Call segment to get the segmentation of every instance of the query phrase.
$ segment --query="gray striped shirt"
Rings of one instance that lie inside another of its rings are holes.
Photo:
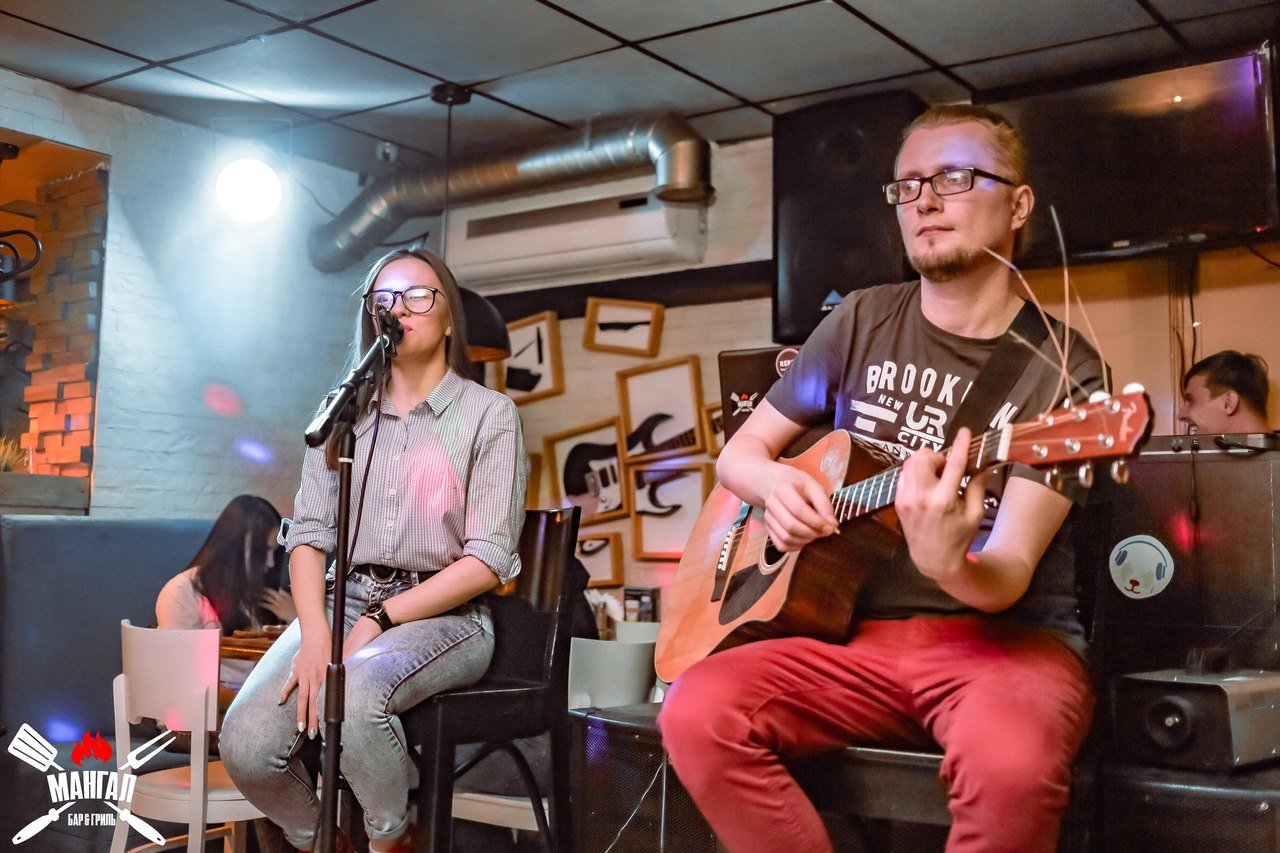
[[[511,399],[449,371],[430,396],[402,418],[388,398],[382,401],[382,417],[367,485],[360,531],[351,565],[370,563],[417,571],[439,570],[468,555],[479,558],[505,583],[521,571],[516,549],[523,517],[528,466],[517,409]],[[338,473],[326,467],[323,447],[308,449],[286,544],[289,551],[304,543],[329,554],[336,549]],[[356,452],[353,466],[351,532],[354,536],[355,512],[372,438],[375,414],[372,410],[356,424]]]

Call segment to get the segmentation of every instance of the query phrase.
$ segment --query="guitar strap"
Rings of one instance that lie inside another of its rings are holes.
[[[1032,301],[1026,301],[1006,331],[999,339],[947,429],[943,446],[951,446],[960,427],[967,425],[975,436],[985,432],[999,405],[1005,400],[1030,360],[1048,335],[1049,331]]]

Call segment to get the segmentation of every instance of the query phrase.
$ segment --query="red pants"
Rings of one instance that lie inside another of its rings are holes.
[[[1072,763],[1092,721],[1093,695],[1088,675],[1078,657],[1050,634],[979,615],[864,622],[846,647],[802,638],[757,642],[712,655],[683,674],[670,689],[659,718],[665,746],[678,775],[722,842],[732,851],[812,853],[832,849],[818,813],[783,765],[784,761],[857,744],[896,747],[943,747],[942,777],[948,787],[952,820],[948,853],[1053,851],[1069,795]]]

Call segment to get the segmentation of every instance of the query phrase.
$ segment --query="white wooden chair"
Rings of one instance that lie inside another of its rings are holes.
[[[121,773],[133,773],[129,724],[144,717],[156,719],[167,731],[192,732],[189,766],[138,774],[131,801],[116,804],[128,810],[118,818],[110,853],[123,852],[131,824],[148,836],[146,818],[188,824],[188,834],[167,840],[163,844],[147,843],[129,853],[187,848],[188,853],[202,853],[208,840],[224,837],[224,849],[244,853],[251,820],[264,816],[243,797],[231,781],[221,761],[208,761],[208,733],[216,730],[220,631],[216,629],[192,630],[164,630],[136,627],[124,619],[121,624],[124,671],[114,681],[114,694],[118,768]],[[138,746],[143,766],[149,750]]]

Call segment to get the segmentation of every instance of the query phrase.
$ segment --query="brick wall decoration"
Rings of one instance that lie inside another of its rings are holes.
[[[89,477],[92,460],[94,395],[96,381],[99,320],[101,313],[100,289],[103,273],[103,245],[106,229],[107,170],[99,167],[47,183],[37,191],[37,200],[43,207],[34,228],[44,244],[44,254],[31,276],[28,289],[34,301],[20,305],[19,312],[35,328],[35,338],[25,365],[31,379],[23,397],[29,408],[28,430],[21,437],[21,445],[31,452],[31,473]]]

